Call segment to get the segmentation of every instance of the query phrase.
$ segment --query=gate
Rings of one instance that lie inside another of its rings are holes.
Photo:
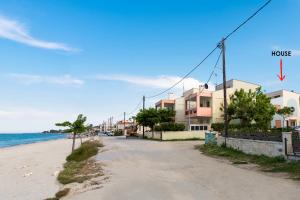
[[[293,150],[294,154],[300,156],[300,133],[298,132],[293,132],[292,135],[292,142]]]

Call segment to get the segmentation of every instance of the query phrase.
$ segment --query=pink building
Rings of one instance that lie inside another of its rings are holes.
[[[166,108],[167,109],[174,110],[175,106],[175,100],[171,99],[163,99],[159,101],[155,104],[156,109],[162,109]]]
[[[195,88],[190,90],[189,90],[184,93],[185,105],[185,117],[190,130],[208,130],[210,127],[210,125],[212,117],[212,93],[211,91]]]

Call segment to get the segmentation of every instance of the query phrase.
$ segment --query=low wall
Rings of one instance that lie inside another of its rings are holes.
[[[253,140],[247,139],[231,138],[227,138],[226,141],[227,146],[239,150],[243,151],[245,153],[257,155],[265,155],[271,157],[280,156],[284,156],[285,154],[283,147],[283,143],[281,142],[269,141]],[[220,147],[224,142],[225,144],[225,138],[221,136],[220,135],[217,139],[217,143]]]
[[[150,132],[145,132],[145,137],[149,139],[152,139],[161,140],[161,132],[152,132],[154,133]]]
[[[205,132],[203,131],[165,131],[167,132],[162,132],[162,140],[180,140],[197,139],[205,139]]]
[[[152,132],[145,132],[145,137],[150,139],[163,140],[179,140],[198,139],[205,139],[205,132],[203,131],[164,131],[160,132],[153,132],[153,135]]]

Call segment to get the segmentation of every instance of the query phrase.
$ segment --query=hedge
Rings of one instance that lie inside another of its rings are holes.
[[[167,123],[162,123],[154,127],[154,130],[157,131],[184,131],[185,129],[185,125],[180,123],[179,123],[165,122]]]

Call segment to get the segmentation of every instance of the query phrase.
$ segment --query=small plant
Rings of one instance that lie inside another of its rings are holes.
[[[70,188],[65,188],[65,189],[58,191],[55,195],[55,197],[59,199],[65,196],[70,192]]]
[[[44,199],[47,200],[58,200],[65,196],[70,192],[70,188],[65,188],[65,189],[58,191],[55,195],[55,197]]]
[[[94,141],[89,141],[82,143],[82,145],[71,153],[66,159],[68,161],[77,161],[77,162],[85,160],[97,154],[98,152],[98,147],[102,147],[103,146],[102,143],[96,140]]]
[[[74,182],[82,183],[83,182],[90,179],[91,178],[96,176],[101,175],[101,169],[100,165],[95,164],[94,160],[89,160],[92,156],[96,155],[99,147],[103,147],[103,144],[99,141],[95,140],[97,141],[88,141],[83,143],[80,147],[76,149],[67,157],[67,161],[64,165],[64,169],[60,172],[57,178],[60,183],[64,184],[68,184]]]

